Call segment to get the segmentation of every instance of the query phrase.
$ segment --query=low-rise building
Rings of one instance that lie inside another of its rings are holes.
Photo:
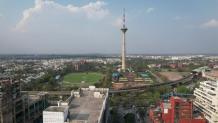
[[[202,117],[193,113],[193,107],[192,100],[188,99],[190,98],[186,98],[175,96],[173,96],[168,99],[169,100],[164,100],[156,107],[152,107],[149,112],[149,116],[153,123],[206,123],[206,120]]]
[[[43,111],[43,123],[65,123],[67,121],[68,113],[68,106],[51,106],[49,107]]]
[[[105,88],[95,88],[95,86],[91,86],[88,88],[82,88],[75,92],[76,91],[71,91],[71,96],[65,101],[58,101],[58,105],[56,106],[51,106],[44,110],[43,113],[43,123],[107,123],[108,119],[108,113],[109,115],[108,108],[108,93],[109,89]]]

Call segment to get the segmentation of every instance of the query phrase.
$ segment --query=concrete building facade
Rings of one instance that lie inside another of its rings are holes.
[[[0,122],[3,123],[13,123],[13,110],[12,106],[13,104],[12,97],[12,88],[11,88],[13,83],[12,82],[11,80],[5,78],[1,78],[0,81]]]
[[[20,82],[18,81],[12,80],[11,78],[7,77],[0,77],[0,122],[3,123],[39,123],[40,116],[41,118],[42,116],[42,112],[47,106],[46,99],[46,95],[41,93],[40,93],[36,95],[29,95],[20,91]]]
[[[121,50],[122,48],[121,56],[122,66],[121,67],[122,71],[125,71],[126,69],[126,33],[128,29],[127,28],[125,24],[125,11],[124,9],[123,20],[123,27],[121,28],[122,34],[122,41]]]
[[[210,123],[218,123],[218,81],[210,80],[208,81],[206,81],[200,82],[200,86],[194,90],[194,94],[196,98],[195,97],[194,105],[201,111],[202,111],[205,117],[208,121]]]
[[[65,123],[67,121],[68,113],[68,106],[51,106],[49,107],[45,110],[43,112],[43,123]]]

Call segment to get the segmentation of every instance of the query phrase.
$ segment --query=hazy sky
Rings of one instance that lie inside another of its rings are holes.
[[[0,0],[0,54],[4,54],[23,53],[28,54],[47,53],[57,54],[98,53],[120,53],[121,36],[120,27],[123,8],[126,8],[127,24],[128,29],[127,36],[127,52],[130,53],[200,53],[218,53],[218,0],[97,0],[99,1],[93,0]]]

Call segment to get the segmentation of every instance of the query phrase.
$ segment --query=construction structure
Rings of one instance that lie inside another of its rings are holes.
[[[203,113],[205,117],[208,121],[210,123],[218,123],[218,81],[216,80],[210,80],[206,81],[200,82],[200,86],[194,90],[194,94],[196,98],[195,97],[194,105]]]
[[[1,77],[0,80],[0,122],[3,123],[13,123],[13,112],[12,103],[13,105],[12,96],[13,96],[12,93],[12,86],[13,84],[11,80],[5,77]]]
[[[108,107],[108,93],[109,89],[105,88],[95,88],[95,86],[89,86],[89,88],[81,88],[77,91],[72,91],[70,96],[64,101],[62,100],[57,101],[57,105],[55,106],[50,106],[46,109],[43,112],[43,123],[107,123],[108,119],[109,112]]]
[[[47,106],[46,98],[46,94],[40,93],[36,95],[29,95],[25,93],[21,93],[20,88],[20,82],[12,79],[9,77],[2,77],[1,75],[0,80],[0,122],[3,123],[31,123],[38,122],[40,121],[40,117],[42,117],[42,112]]]
[[[125,10],[124,8],[123,19],[123,25],[121,29],[122,33],[122,42],[121,51],[122,49],[121,58],[122,64],[121,69],[122,71],[126,71],[126,33],[128,29],[127,28],[125,24]]]
[[[193,104],[191,99],[187,98],[180,97],[176,96],[171,96],[169,99],[165,100],[162,101],[158,106],[154,107],[151,108],[149,112],[149,116],[153,123],[206,123],[206,121],[201,115],[196,113],[195,115],[193,112]]]

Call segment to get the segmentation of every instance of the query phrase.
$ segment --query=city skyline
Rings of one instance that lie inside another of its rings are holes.
[[[119,54],[121,50],[120,47],[120,41],[122,38],[119,31],[122,23],[122,9],[126,8],[127,23],[129,30],[127,37],[127,54],[209,54],[211,53],[216,54],[218,51],[217,47],[218,45],[218,16],[215,14],[218,9],[218,1],[214,0],[209,1],[199,0],[197,3],[195,0],[175,1],[170,0],[162,1],[140,0],[136,2],[121,0],[122,1],[86,0],[81,1],[71,0],[62,1],[60,0],[26,0],[20,1],[4,0],[0,2],[0,54],[87,54],[98,53],[109,54],[114,53]]]

